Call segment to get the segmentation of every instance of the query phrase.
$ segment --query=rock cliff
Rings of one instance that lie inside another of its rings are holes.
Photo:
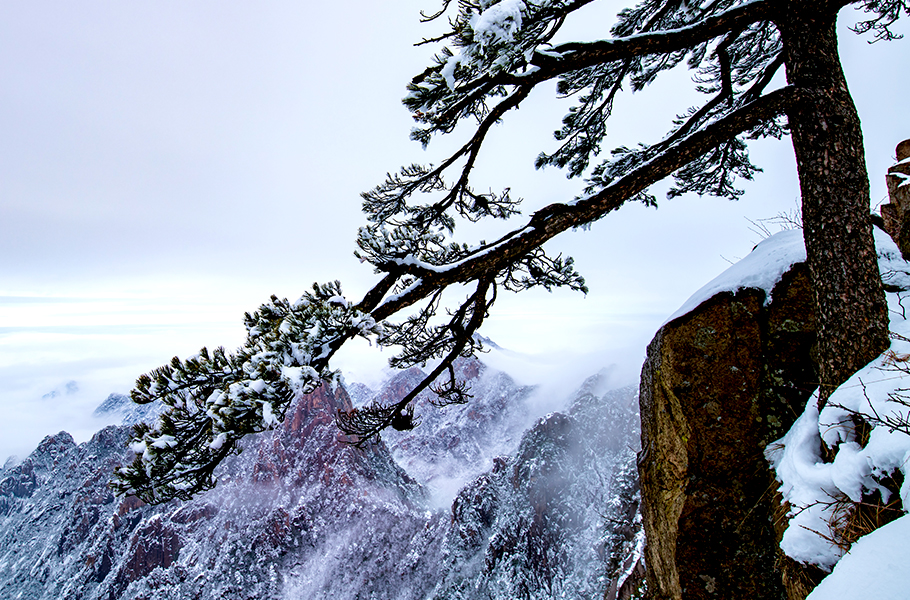
[[[339,442],[332,418],[336,409],[349,406],[345,392],[324,387],[297,402],[279,429],[249,441],[243,453],[224,466],[218,488],[189,502],[147,506],[133,497],[115,498],[106,486],[115,466],[126,461],[128,427],[108,427],[78,447],[66,432],[47,438],[26,461],[3,475],[0,492],[6,504],[6,515],[0,521],[0,597],[29,599],[204,598],[278,598],[304,557],[343,555],[352,562],[381,552],[392,563],[403,562],[411,542],[428,525],[422,511],[422,490],[394,462],[380,443],[361,452]],[[326,561],[313,566],[309,575],[332,580],[334,590],[363,590],[367,594],[386,588],[398,576],[395,571],[344,569],[345,561]],[[338,549],[337,540],[349,531],[358,542]],[[373,523],[395,522],[395,527],[375,528]]]
[[[890,168],[886,176],[886,181],[890,202],[881,206],[880,210],[885,229],[898,245],[905,260],[910,260],[910,182],[910,140],[906,140],[897,145],[895,152],[898,163]]]
[[[639,456],[649,589],[656,599],[743,598],[786,598],[783,567],[777,547],[775,482],[762,452],[769,443],[780,438],[795,421],[816,384],[811,352],[815,337],[812,295],[807,270],[798,249],[787,255],[787,244],[775,243],[772,238],[753,251],[754,272],[743,268],[726,282],[709,289],[707,296],[663,326],[649,346],[641,383],[642,452]],[[800,232],[785,232],[780,239],[797,238]]]

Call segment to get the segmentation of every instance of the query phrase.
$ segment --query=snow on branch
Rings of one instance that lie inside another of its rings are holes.
[[[114,487],[120,493],[137,495],[148,503],[159,503],[175,498],[185,499],[215,485],[214,469],[225,457],[238,450],[237,444],[243,436],[273,427],[280,421],[294,397],[313,391],[322,380],[334,380],[336,374],[328,369],[328,360],[346,340],[358,336],[367,338],[382,333],[382,326],[344,298],[338,281],[322,285],[316,284],[295,303],[273,297],[257,311],[246,315],[247,340],[233,355],[220,348],[210,353],[204,347],[197,356],[182,360],[175,357],[169,364],[139,378],[131,398],[138,403],[163,402],[168,408],[153,425],[141,424],[134,429],[132,447],[136,455],[132,464],[118,470]]]
[[[447,134],[467,118],[477,118],[478,126],[470,140],[438,167],[409,178],[392,177],[365,196],[365,209],[376,222],[441,225],[451,232],[454,225],[449,208],[472,221],[482,216],[509,216],[516,213],[519,201],[508,198],[508,189],[500,195],[474,193],[469,177],[489,128],[523,100],[540,83],[559,77],[559,94],[579,96],[580,104],[569,111],[555,137],[564,143],[553,153],[540,153],[535,166],[567,167],[570,178],[584,175],[592,158],[600,153],[616,96],[627,81],[637,91],[688,57],[689,68],[699,69],[698,90],[717,95],[700,109],[690,109],[661,144],[634,149],[620,148],[590,173],[586,193],[590,195],[613,180],[643,164],[678,139],[758,99],[782,64],[779,33],[773,25],[774,5],[766,0],[720,0],[708,3],[646,0],[637,7],[621,12],[611,39],[549,45],[549,41],[568,16],[589,2],[501,0],[459,4],[457,16],[451,18],[452,34],[440,37],[452,45],[441,48],[434,65],[413,79],[404,102],[423,126],[412,130],[412,138],[426,145],[435,133]],[[736,178],[749,179],[755,171],[741,142],[727,140],[724,146],[702,157],[699,165],[678,174],[677,193],[692,191],[735,199],[741,192],[733,185]],[[763,123],[750,133],[750,137],[780,136],[786,129],[779,123]],[[409,205],[409,198],[416,192],[442,192],[443,198],[424,205]],[[467,158],[454,185],[442,184],[442,175],[461,158]],[[638,198],[653,203],[646,194]]]

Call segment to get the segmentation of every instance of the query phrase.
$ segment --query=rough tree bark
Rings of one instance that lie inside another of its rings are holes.
[[[816,357],[821,385],[819,402],[822,406],[831,392],[857,370],[888,348],[888,317],[883,288],[878,270],[871,229],[869,189],[860,121],[842,70],[838,53],[836,22],[838,11],[847,3],[815,0],[789,0],[781,3],[775,21],[782,34],[788,82],[797,88],[797,94],[787,111],[798,168],[807,259],[816,295],[818,334]]]

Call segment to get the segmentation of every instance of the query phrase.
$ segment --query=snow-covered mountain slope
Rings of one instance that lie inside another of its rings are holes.
[[[247,441],[243,452],[224,465],[217,488],[188,502],[147,507],[134,498],[115,498],[106,485],[115,467],[128,460],[127,427],[108,427],[80,446],[66,432],[47,437],[27,460],[0,473],[0,597],[28,599],[249,599],[472,598],[550,598],[558,589],[567,599],[603,593],[635,534],[628,515],[635,515],[634,449],[637,438],[634,390],[596,396],[590,381],[567,415],[552,414],[523,435],[515,455],[502,458],[458,495],[453,506],[435,510],[426,489],[399,466],[383,441],[358,450],[342,442],[332,420],[336,410],[351,407],[345,388],[322,388],[298,401],[278,428]],[[475,387],[479,423],[496,422],[495,411],[510,414],[523,395],[502,383]],[[422,426],[430,437],[437,423],[440,440],[458,419],[446,417],[436,422],[428,414]],[[437,451],[434,464],[444,470],[444,451],[422,442],[414,447]]]
[[[630,549],[629,544],[640,532],[635,518],[637,505],[637,476],[635,462],[638,434],[636,390],[628,388],[612,392],[598,398],[582,389],[567,414],[553,413],[537,422],[523,437],[515,455],[495,460],[494,468],[462,489],[452,505],[452,526],[446,531],[441,577],[430,598],[602,598]]]
[[[528,401],[535,388],[518,385],[505,373],[488,368],[478,360],[458,359],[454,365],[458,379],[468,385],[473,398],[468,404],[448,406],[440,409],[430,403],[436,396],[428,390],[416,399],[415,417],[421,425],[409,431],[387,431],[382,436],[396,460],[416,479],[429,489],[437,506],[449,505],[458,489],[470,480],[491,468],[494,459],[515,451],[524,430],[533,423]],[[385,404],[400,398],[422,380],[425,375],[420,369],[414,368],[395,374],[374,397]]]
[[[128,395],[112,393],[93,411],[93,416],[115,421],[122,425],[133,425],[142,422],[152,422],[166,407],[160,400],[149,404],[134,404]]]
[[[348,405],[345,393],[324,388],[300,401],[279,429],[255,439],[223,469],[219,488],[188,503],[171,503],[157,507],[143,506],[134,498],[116,499],[106,486],[115,466],[124,462],[127,427],[112,427],[101,431],[89,442],[77,447],[65,432],[46,439],[36,451],[0,483],[6,512],[0,524],[0,596],[12,598],[221,598],[280,597],[282,581],[278,574],[292,570],[304,548],[307,555],[322,554],[321,549],[336,542],[340,534],[353,528],[371,546],[395,559],[393,539],[396,534],[408,540],[425,519],[411,520],[422,500],[420,489],[394,462],[381,444],[359,452],[339,441],[331,419],[336,409]],[[373,531],[368,523],[397,522],[396,530]],[[330,568],[327,573],[345,581],[345,575]],[[380,585],[382,573],[371,573],[370,579]]]

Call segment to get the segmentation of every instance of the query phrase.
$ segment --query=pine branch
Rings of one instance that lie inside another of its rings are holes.
[[[901,34],[894,34],[891,28],[900,18],[902,14],[910,17],[910,0],[855,0],[843,2],[846,4],[860,4],[864,12],[877,15],[869,19],[859,22],[850,29],[860,35],[871,31],[875,34],[872,43],[880,41],[890,41],[903,38]]]
[[[589,42],[574,42],[561,44],[546,53],[536,52],[530,62],[546,73],[522,78],[536,81],[540,77],[552,78],[566,72],[580,69],[590,66],[635,57],[677,52],[724,35],[731,31],[740,30],[753,23],[771,20],[774,12],[769,0],[753,0],[689,25],[671,30],[627,36],[629,37]]]
[[[405,292],[386,299],[372,313],[373,318],[380,321],[421,300],[440,287],[477,280],[490,273],[499,273],[526,254],[561,232],[593,222],[619,207],[628,200],[723,142],[752,129],[782,113],[795,96],[796,91],[789,86],[772,92],[691,134],[589,197],[567,204],[552,204],[534,214],[528,223],[504,236],[501,242],[487,247],[484,251],[453,265],[430,270],[416,265],[401,265],[402,272],[414,277],[416,282]]]
[[[478,344],[474,335],[487,315],[489,308],[495,300],[495,286],[490,279],[477,282],[477,289],[455,313],[449,324],[434,335],[436,344],[430,347],[421,344],[419,340],[406,340],[414,332],[405,332],[405,337],[396,337],[395,342],[404,344],[417,354],[407,358],[400,367],[422,358],[424,362],[438,352],[441,347],[447,347],[448,351],[439,364],[416,386],[398,402],[391,405],[376,403],[369,406],[345,411],[339,410],[336,415],[336,423],[342,432],[356,440],[351,443],[356,447],[361,447],[390,426],[398,430],[404,430],[413,428],[413,402],[418,395],[429,388],[436,393],[439,400],[433,402],[438,406],[465,403],[470,396],[465,387],[457,383],[452,365],[459,356],[471,355]],[[433,387],[434,382],[448,370],[451,379],[445,384]],[[492,291],[492,297],[486,297]]]

